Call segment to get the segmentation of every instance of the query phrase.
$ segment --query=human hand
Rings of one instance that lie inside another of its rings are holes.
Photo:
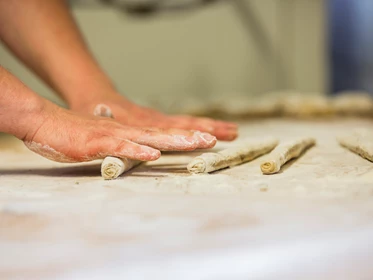
[[[160,157],[160,151],[189,151],[198,148],[210,148],[216,144],[216,138],[206,134],[188,132],[176,129],[149,129],[139,128],[123,125],[112,119],[102,117],[88,116],[83,116],[77,113],[63,109],[47,101],[43,110],[29,117],[33,119],[32,126],[27,133],[22,139],[27,147],[31,150],[49,159],[60,162],[81,162],[104,158],[110,156],[121,158],[127,158],[144,161],[148,161],[155,160]]]
[[[180,133],[186,133],[186,130],[191,131],[199,131],[209,133],[215,136],[220,140],[231,141],[237,137],[237,125],[234,123],[215,120],[208,118],[195,117],[184,115],[167,115],[153,109],[140,106],[130,102],[122,96],[118,94],[111,94],[99,99],[93,99],[93,100],[77,106],[72,106],[72,110],[86,114],[91,114],[96,106],[99,104],[103,104],[109,107],[111,110],[115,119],[122,124],[139,127],[149,127],[165,129],[173,128]]]

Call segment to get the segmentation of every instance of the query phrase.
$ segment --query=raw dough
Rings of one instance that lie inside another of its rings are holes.
[[[195,158],[189,163],[187,167],[190,173],[207,173],[219,170],[228,167],[234,166],[254,159],[261,155],[269,152],[275,148],[278,143],[278,139],[272,138],[259,139],[255,140],[250,140],[243,144],[236,147],[226,149],[216,153],[205,153]]]
[[[237,98],[233,98],[225,101],[220,105],[221,111],[230,116],[234,118],[244,119],[249,118],[259,118],[272,117],[279,116],[280,112],[280,105],[276,97],[259,97],[261,98],[246,97],[242,97]]]
[[[314,117],[324,117],[332,114],[333,112],[330,100],[326,96],[315,93],[304,93],[300,94],[296,94],[285,96],[281,101],[281,111],[284,116],[305,118]]]
[[[205,108],[204,115],[215,117],[225,117],[237,119],[247,119],[282,116],[300,118],[320,117],[331,116],[334,112],[330,99],[319,93],[305,92],[301,92],[293,90],[284,90],[282,91],[275,91],[263,93],[259,96],[250,94],[229,94],[233,97],[228,100],[219,100]]]
[[[373,101],[369,93],[363,92],[344,91],[340,93],[333,99],[332,104],[334,110],[336,114],[343,115],[368,116],[373,115]]]
[[[303,137],[298,139],[292,140],[279,145],[268,156],[268,160],[267,160],[261,164],[261,169],[264,174],[271,174],[279,172],[282,166],[291,159],[299,157],[303,151],[304,151],[315,144],[315,139],[310,137]]]
[[[337,140],[341,146],[345,147],[351,151],[355,153],[368,160],[373,162],[373,133],[369,131],[366,129],[358,129],[345,135],[337,137]]]
[[[125,172],[140,164],[141,161],[132,160],[127,158],[118,158],[109,156],[105,158],[101,165],[101,174],[104,179],[108,180],[115,179]],[[98,116],[109,117],[113,118],[113,115],[111,111],[110,107],[104,104],[98,104],[94,110],[94,115]]]
[[[140,164],[141,162],[142,161],[137,161],[126,158],[106,157],[102,163],[101,166],[101,173],[102,177],[106,180],[115,179],[125,172]]]
[[[186,113],[194,113],[199,115],[222,118],[247,119],[282,116],[296,118],[301,118],[328,117],[344,115],[345,116],[369,116],[373,117],[373,98],[369,93],[360,91],[346,91],[338,93],[334,98],[328,97],[319,93],[307,92],[301,92],[289,89],[288,90],[265,92],[259,96],[247,93],[232,93],[230,99],[219,99],[204,106],[200,102],[197,109],[186,111]]]

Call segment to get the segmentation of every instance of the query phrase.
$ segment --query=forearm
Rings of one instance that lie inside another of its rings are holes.
[[[41,77],[71,105],[77,105],[81,102],[94,98],[101,99],[103,95],[114,92],[114,88],[109,79],[101,69],[90,53],[74,21],[64,0],[0,0],[0,36],[6,44],[18,57]]]
[[[43,111],[46,100],[43,99],[34,93],[24,85],[17,78],[0,66],[0,132],[5,132],[13,135],[20,139],[24,139],[35,131],[35,128],[41,125],[41,123],[36,123],[41,121],[40,115]]]

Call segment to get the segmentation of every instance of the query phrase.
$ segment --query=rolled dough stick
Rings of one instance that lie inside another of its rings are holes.
[[[263,174],[271,174],[279,172],[282,166],[291,159],[299,157],[303,151],[304,151],[315,144],[315,139],[308,137],[304,137],[281,144],[274,149],[268,156],[268,160],[262,163],[260,167]]]
[[[219,170],[228,167],[234,166],[254,159],[261,155],[269,152],[275,148],[278,143],[277,139],[271,137],[271,138],[260,139],[256,140],[251,140],[244,144],[240,145],[236,147],[226,149],[216,153],[205,153],[195,158],[188,164],[187,168],[190,173],[207,173]]]
[[[369,93],[365,92],[344,91],[339,93],[332,101],[332,105],[335,112],[340,115],[364,116],[373,116],[373,101]]]
[[[316,93],[302,93],[286,96],[282,99],[281,103],[282,109],[282,113],[286,116],[294,117],[307,118],[324,117],[333,113],[331,106],[330,101],[327,97]]]
[[[101,166],[101,174],[104,179],[108,180],[115,179],[125,172],[140,164],[141,162],[142,161],[137,161],[126,158],[106,157],[102,163]]]
[[[373,133],[365,129],[358,129],[348,134],[341,136],[337,137],[337,140],[341,146],[345,147],[351,151],[355,153],[368,160],[373,162]]]
[[[105,158],[101,165],[101,174],[104,179],[109,180],[118,178],[120,175],[138,165],[142,162],[140,161],[133,160],[126,158],[118,158],[110,156]],[[98,116],[109,117],[114,118],[110,108],[104,104],[98,104],[94,110],[94,115]]]
[[[222,112],[226,115],[230,116],[234,118],[244,118],[242,119],[251,118],[256,118],[271,117],[279,115],[280,111],[279,103],[276,98],[259,97],[255,98],[251,97],[246,97],[243,95],[236,98],[232,98],[229,100],[225,100],[221,101],[220,107]]]

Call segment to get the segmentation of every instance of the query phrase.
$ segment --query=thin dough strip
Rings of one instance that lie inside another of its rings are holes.
[[[304,137],[281,144],[268,155],[268,160],[262,163],[260,167],[263,174],[271,174],[279,172],[282,166],[287,162],[292,159],[300,156],[302,152],[314,145],[316,142],[314,138]]]
[[[133,168],[141,163],[141,161],[132,160],[127,158],[118,158],[109,156],[105,158],[101,165],[101,173],[102,177],[106,180],[110,180],[118,178],[119,176]],[[107,105],[103,104],[98,104],[94,110],[94,115],[98,116],[109,117],[113,118],[111,110]]]
[[[352,133],[337,137],[337,140],[341,146],[342,146],[357,154],[366,159],[373,162],[373,133],[365,129],[357,129],[352,132]]]
[[[264,154],[269,152],[275,148],[278,144],[278,140],[272,137],[268,138],[248,141],[248,142],[242,145],[235,147],[226,149],[216,153],[205,153],[195,158],[188,164],[187,168],[190,173],[208,173],[222,169],[228,167],[230,167],[241,164],[245,162],[250,161]]]

